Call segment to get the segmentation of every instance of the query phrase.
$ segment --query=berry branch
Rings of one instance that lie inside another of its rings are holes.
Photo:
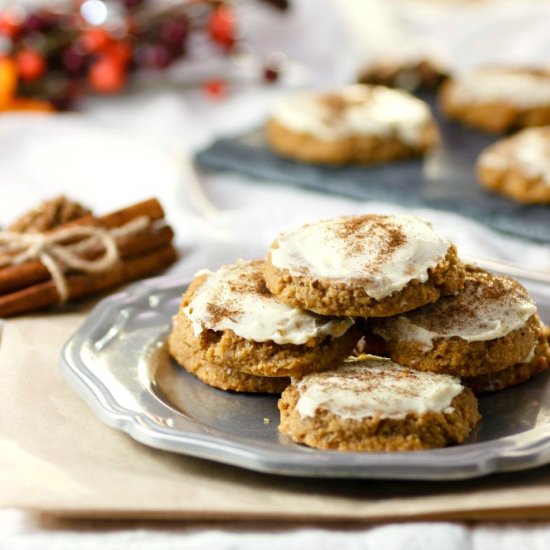
[[[158,9],[158,3],[151,0],[74,0],[71,8],[66,11],[39,9],[31,11],[16,4],[0,12],[0,110],[28,109],[45,111],[71,109],[82,95],[90,93],[115,94],[125,89],[134,72],[142,70],[161,70],[184,58],[192,56],[190,44],[194,35],[201,35],[219,55],[227,55],[237,50],[239,45],[238,28],[233,1],[227,0],[189,0]],[[263,70],[263,78],[269,83],[277,78],[279,72],[271,66]],[[290,6],[286,0],[261,0],[280,10],[285,10]],[[220,96],[219,87],[206,86],[206,90],[213,89],[212,96]]]

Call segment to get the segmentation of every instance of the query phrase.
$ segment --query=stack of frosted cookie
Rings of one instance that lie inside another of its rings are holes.
[[[360,336],[353,319],[349,317],[327,317],[287,305],[277,300],[266,287],[263,275],[264,261],[251,260],[224,266],[215,272],[205,271],[199,272],[183,296],[179,311],[175,317],[169,341],[170,353],[183,367],[206,383],[219,389],[246,392],[280,393],[289,383],[289,377],[300,377],[310,372],[327,369],[350,355]]]
[[[527,293],[517,282],[464,267],[453,244],[435,231],[428,222],[413,216],[366,215],[325,220],[281,234],[274,242],[265,260],[238,262],[215,272],[200,272],[185,293],[169,339],[170,352],[182,366],[208,384],[225,390],[280,393],[281,430],[295,441],[318,448],[358,451],[396,451],[434,448],[463,442],[480,419],[474,391],[495,390],[521,381],[546,368],[549,359],[548,336]],[[382,352],[385,356],[349,357],[360,338],[367,353]],[[477,301],[485,305],[478,311],[471,305]]]
[[[383,339],[388,355],[400,364],[424,371],[456,375],[478,394],[503,389],[525,380],[547,368],[549,359],[548,332],[537,314],[537,309],[524,287],[512,278],[494,275],[479,269],[467,268],[464,287],[454,295],[441,298],[436,302],[390,318],[369,320],[369,325],[373,333]]]

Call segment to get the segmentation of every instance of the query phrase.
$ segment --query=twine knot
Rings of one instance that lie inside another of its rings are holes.
[[[140,216],[121,226],[108,230],[104,228],[95,226],[72,226],[56,230],[49,233],[21,233],[6,231],[0,231],[0,267],[19,265],[29,261],[37,260],[41,262],[49,272],[56,287],[61,304],[66,302],[69,296],[69,291],[65,274],[68,269],[88,273],[97,273],[109,270],[118,262],[120,258],[117,239],[139,232],[147,228],[151,222],[147,216]],[[102,252],[98,258],[90,260],[84,257],[86,253],[99,247]]]

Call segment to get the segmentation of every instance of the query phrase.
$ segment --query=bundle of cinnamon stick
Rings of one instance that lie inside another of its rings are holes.
[[[150,199],[100,217],[95,217],[89,214],[75,220],[62,224],[47,232],[49,234],[72,227],[91,226],[103,229],[107,231],[111,230],[117,251],[117,259],[110,268],[98,272],[84,272],[61,265],[68,300],[82,298],[128,282],[155,274],[172,264],[176,258],[176,252],[172,243],[174,234],[172,229],[166,222],[162,207],[157,199]],[[23,263],[0,267],[0,319],[56,305],[61,301],[59,289],[52,277],[51,270],[38,259],[30,259]],[[101,246],[93,244],[80,251],[83,260],[95,260],[105,253]],[[148,222],[136,231],[117,233],[116,228],[122,228],[138,218],[145,218]],[[71,246],[79,243],[69,242]]]

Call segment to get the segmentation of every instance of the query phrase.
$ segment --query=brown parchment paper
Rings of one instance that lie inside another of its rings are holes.
[[[298,479],[261,474],[149,448],[134,441],[127,435],[104,425],[72,391],[58,372],[58,357],[61,346],[83,320],[83,313],[67,313],[10,320],[5,324],[0,350],[0,506],[43,512],[62,516],[116,518],[183,518],[255,520],[260,519],[308,521],[337,520],[475,519],[550,518],[550,467],[506,475],[502,474],[466,482],[405,482]]]

